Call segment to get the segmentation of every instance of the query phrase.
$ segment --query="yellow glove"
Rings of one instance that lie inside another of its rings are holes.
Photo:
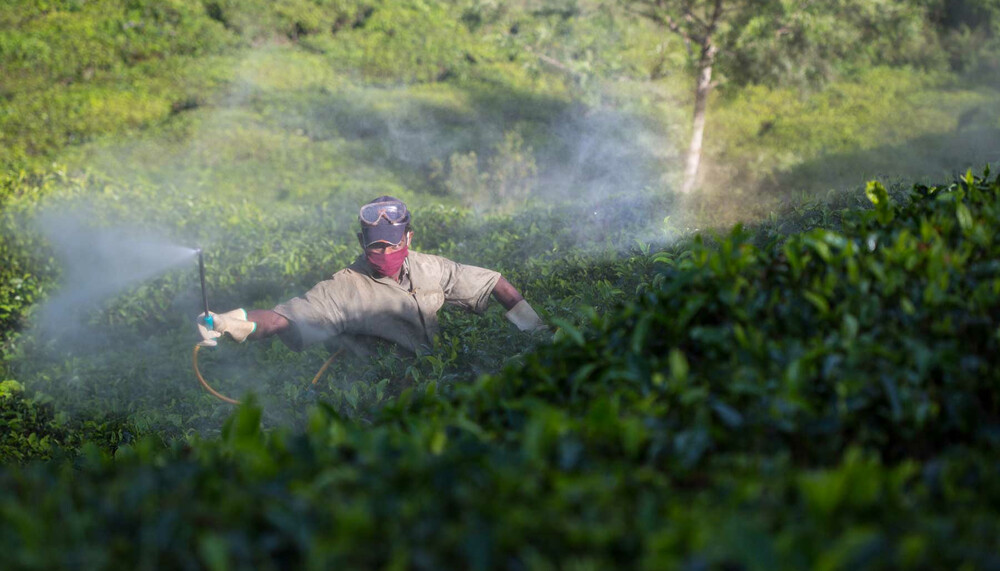
[[[200,314],[196,321],[199,333],[203,339],[197,345],[210,347],[217,345],[218,338],[227,333],[236,341],[241,343],[256,330],[256,323],[247,320],[247,313],[244,309],[240,308],[221,314],[209,312],[213,322],[213,329],[209,329],[205,324],[204,313]]]
[[[522,299],[507,312],[505,313],[505,317],[522,331],[528,331],[532,332],[539,331],[547,331],[548,327],[528,303],[527,301]]]

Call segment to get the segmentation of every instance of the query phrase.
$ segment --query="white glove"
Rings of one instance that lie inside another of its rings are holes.
[[[522,299],[509,310],[505,313],[505,317],[522,331],[531,331],[529,332],[548,330],[548,326],[542,320],[529,304],[526,300]]]
[[[206,326],[203,313],[199,315],[196,321],[199,333],[203,339],[197,345],[209,347],[217,345],[218,338],[227,333],[236,341],[241,343],[256,330],[256,323],[247,320],[247,313],[244,309],[240,308],[221,314],[217,314],[210,311],[209,314],[212,318],[214,328],[210,329]]]

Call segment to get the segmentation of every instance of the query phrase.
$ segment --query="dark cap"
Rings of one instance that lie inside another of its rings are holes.
[[[400,243],[406,235],[406,224],[392,224],[382,219],[376,226],[362,226],[361,232],[363,241],[366,248],[378,242],[383,242],[394,245]]]

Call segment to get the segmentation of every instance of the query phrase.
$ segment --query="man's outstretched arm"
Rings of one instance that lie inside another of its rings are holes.
[[[516,304],[524,299],[518,290],[504,278],[501,275],[492,292],[492,296],[507,310],[512,309]]]
[[[302,343],[297,330],[292,326],[292,322],[282,315],[272,310],[264,309],[248,311],[248,319],[257,323],[256,329],[249,339],[263,339],[277,334],[282,342],[293,351],[301,351]]]
[[[254,339],[261,339],[285,332],[291,327],[291,323],[288,319],[272,310],[262,309],[257,309],[248,311],[247,319],[257,324],[256,330],[248,337]]]
[[[522,331],[547,331],[548,327],[513,285],[501,276],[493,289],[492,296],[508,311],[504,316]]]

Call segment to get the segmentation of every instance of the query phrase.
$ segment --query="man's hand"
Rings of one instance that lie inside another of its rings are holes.
[[[506,318],[517,326],[519,330],[524,331],[533,332],[548,331],[549,328],[528,303],[526,300],[522,299],[512,307],[505,315]]]
[[[256,323],[247,320],[247,312],[241,308],[220,314],[210,313],[213,323],[213,329],[209,329],[205,322],[205,313],[200,314],[196,321],[202,340],[198,345],[211,347],[217,345],[218,338],[227,333],[238,342],[243,342],[256,328]]]

